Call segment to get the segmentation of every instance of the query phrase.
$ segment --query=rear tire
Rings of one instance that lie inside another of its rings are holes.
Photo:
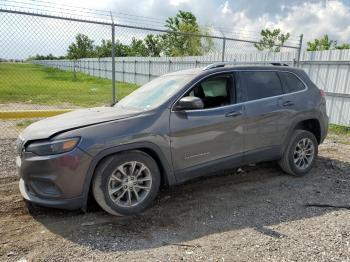
[[[144,152],[135,150],[119,153],[105,158],[99,165],[95,173],[92,186],[92,192],[97,203],[108,213],[119,216],[136,214],[141,212],[151,205],[158,193],[160,184],[160,171],[154,159]]]
[[[316,158],[318,154],[318,143],[315,137],[311,132],[304,130],[296,130],[292,136],[290,141],[284,152],[279,164],[283,171],[290,175],[297,176],[303,176],[309,172],[312,168]]]

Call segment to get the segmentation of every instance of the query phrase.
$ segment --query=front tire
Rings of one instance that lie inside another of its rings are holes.
[[[318,154],[318,143],[315,137],[311,132],[304,130],[296,130],[293,135],[289,143],[284,152],[279,164],[283,171],[291,175],[296,176],[303,176],[311,170],[315,160]]]
[[[107,212],[113,215],[130,215],[137,214],[145,210],[153,201],[158,194],[160,183],[160,174],[159,169],[155,161],[147,154],[141,151],[127,151],[110,156],[104,159],[99,165],[95,174],[92,186],[92,192],[97,203]]]

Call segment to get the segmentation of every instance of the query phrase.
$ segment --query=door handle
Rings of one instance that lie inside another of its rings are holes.
[[[224,116],[229,117],[236,117],[242,115],[242,111],[233,111],[228,113]]]
[[[287,101],[285,102],[281,105],[285,107],[289,106],[293,106],[294,104],[295,103],[291,101]]]

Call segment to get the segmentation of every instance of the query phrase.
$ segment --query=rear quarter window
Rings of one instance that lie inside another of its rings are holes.
[[[279,75],[287,93],[291,93],[303,90],[306,88],[302,81],[296,76],[294,74],[287,72],[279,72]]]

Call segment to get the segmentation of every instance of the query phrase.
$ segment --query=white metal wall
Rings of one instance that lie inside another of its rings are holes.
[[[221,61],[221,52],[207,56],[181,57],[119,57],[115,58],[116,81],[140,84],[140,85],[146,83],[154,78],[167,73],[196,67],[203,67],[212,63]],[[34,61],[35,63],[64,70],[76,71],[99,77],[111,79],[111,58],[84,58],[76,61],[68,60],[44,60]],[[226,55],[227,61],[234,61],[238,63],[250,63],[248,64],[259,63],[268,64],[271,62],[277,62],[282,61],[291,65],[293,64],[293,59],[297,53],[293,52],[277,53],[265,52],[256,52],[252,53],[242,53]]]
[[[350,50],[330,50],[327,51],[303,52],[301,62],[302,60],[301,66],[309,75],[316,85],[327,93],[327,110],[330,118],[330,122],[336,124],[350,126],[350,76],[349,78],[350,70]]]
[[[327,110],[330,118],[330,122],[336,124],[350,126],[350,50],[331,50],[329,51],[303,52],[301,56],[301,61],[300,65],[309,75],[319,88],[323,89],[327,94]],[[210,56],[196,57],[179,57],[175,58],[163,57],[124,57],[116,58],[116,80],[123,82],[143,84],[158,76],[171,72],[196,67],[201,67],[221,60],[221,54],[214,54]],[[49,60],[35,61],[35,63],[64,70],[74,70],[94,76],[111,79],[111,58],[86,58],[74,62],[70,60]],[[296,56],[296,52],[267,53],[269,52],[255,52],[251,53],[233,54],[226,56],[227,61],[234,61],[240,64],[248,63],[263,64],[267,64],[271,62],[277,62],[286,63],[290,65],[294,64],[293,60]]]

